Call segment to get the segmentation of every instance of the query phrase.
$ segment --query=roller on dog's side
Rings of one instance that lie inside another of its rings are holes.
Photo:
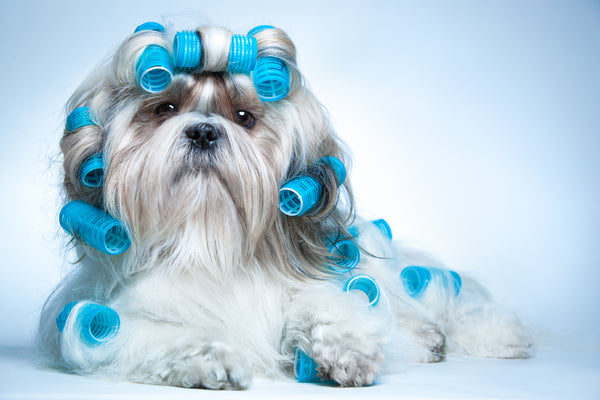
[[[265,25],[238,36],[223,28],[203,27],[189,31],[165,30],[161,24],[143,24],[79,86],[66,105],[66,127],[60,144],[64,169],[64,204],[58,220],[70,237],[68,258],[78,260],[71,273],[57,286],[42,310],[38,337],[40,347],[55,366],[77,373],[145,383],[216,389],[241,389],[249,387],[253,375],[355,386],[372,384],[379,375],[397,371],[414,362],[438,362],[447,351],[483,357],[522,358],[532,355],[532,342],[529,332],[514,313],[492,302],[486,290],[468,277],[445,268],[439,262],[392,239],[391,229],[381,218],[364,219],[357,216],[351,187],[349,152],[333,128],[324,108],[309,90],[296,63],[296,48],[284,31]]]

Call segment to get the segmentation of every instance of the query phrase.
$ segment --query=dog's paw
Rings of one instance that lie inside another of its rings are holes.
[[[198,347],[185,349],[179,354],[173,355],[173,359],[167,364],[165,370],[160,374],[161,382],[168,385],[192,388],[221,389],[245,389],[249,387],[252,377],[251,369],[245,360],[226,345],[221,343],[211,343]]]
[[[528,329],[513,312],[489,305],[466,315],[465,319],[458,324],[451,336],[449,347],[454,351],[480,357],[508,359],[520,359],[532,357],[534,350],[533,339]]]
[[[349,332],[343,333],[338,332],[332,335],[328,335],[324,331],[323,340],[314,341],[312,347],[313,356],[318,365],[317,369],[321,378],[333,380],[341,386],[358,386],[371,385],[378,373],[384,357],[381,347],[381,340],[370,340],[365,337],[359,337]]]
[[[421,355],[421,362],[430,363],[436,363],[444,360],[445,356],[444,348],[445,344],[445,336],[436,325],[426,325],[419,328],[416,333],[417,335],[417,341],[420,342],[423,351]]]

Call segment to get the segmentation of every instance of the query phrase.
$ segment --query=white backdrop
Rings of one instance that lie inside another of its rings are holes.
[[[435,252],[452,268],[468,272],[485,283],[498,300],[513,306],[533,325],[542,344],[569,337],[570,344],[599,346],[600,328],[600,254],[600,3],[596,1],[400,1],[378,2],[334,1],[271,2],[265,1],[118,1],[108,0],[94,3],[78,1],[0,2],[1,55],[0,69],[2,126],[0,153],[1,202],[0,312],[5,322],[0,329],[0,344],[23,345],[30,341],[41,303],[66,269],[61,257],[60,229],[57,222],[59,169],[56,159],[63,120],[62,106],[83,77],[141,22],[173,16],[187,30],[199,23],[220,24],[242,34],[255,25],[267,23],[286,29],[298,47],[298,63],[317,95],[329,109],[336,127],[354,152],[352,177],[360,208],[387,219],[398,237]]]

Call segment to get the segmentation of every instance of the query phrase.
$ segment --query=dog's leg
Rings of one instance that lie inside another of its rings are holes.
[[[448,313],[447,326],[447,347],[449,351],[467,354],[480,357],[501,358],[529,358],[533,352],[533,342],[530,332],[513,311],[492,303],[485,289],[476,282],[467,278],[463,278],[463,287],[459,296],[453,304]]]
[[[120,313],[122,322],[120,331],[116,338],[109,342],[98,346],[89,346],[78,341],[67,343],[63,340],[61,344],[61,352],[69,367],[78,372],[93,374],[119,379],[125,377],[132,381],[153,384],[214,389],[246,389],[251,381],[251,370],[244,357],[222,341],[224,336],[215,332],[209,333],[206,326],[197,326],[198,330],[184,329],[170,323],[160,323],[138,318],[130,318],[125,314]]]
[[[297,293],[287,310],[283,344],[283,352],[291,357],[296,346],[311,356],[318,365],[319,376],[325,380],[331,379],[343,386],[359,386],[372,384],[379,371],[383,358],[383,346],[387,339],[387,335],[382,318],[368,308],[367,301],[354,293],[346,293],[332,284],[323,283]]]

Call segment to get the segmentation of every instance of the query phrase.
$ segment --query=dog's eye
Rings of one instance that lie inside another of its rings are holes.
[[[248,129],[252,128],[256,122],[256,118],[250,113],[244,110],[240,110],[235,113],[234,118],[234,122]]]
[[[173,114],[177,112],[177,108],[174,104],[170,103],[163,103],[159,105],[154,109],[154,114],[158,116],[167,116],[165,115]]]

